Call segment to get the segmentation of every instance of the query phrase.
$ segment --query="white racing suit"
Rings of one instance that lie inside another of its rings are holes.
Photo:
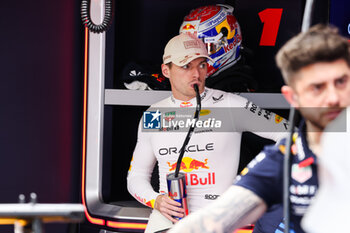
[[[278,141],[287,135],[287,121],[274,113],[261,109],[251,102],[238,95],[217,90],[206,88],[201,95],[202,110],[199,119],[207,116],[207,123],[211,126],[210,130],[198,124],[186,148],[180,170],[186,174],[187,198],[189,212],[193,212],[214,200],[228,188],[232,185],[238,169],[240,153],[241,136],[243,131],[250,131],[262,137]],[[180,130],[176,114],[182,108],[188,108],[193,115],[196,105],[196,98],[186,101],[180,101],[171,96],[151,106],[153,113],[158,110],[161,115],[158,119],[162,125],[160,129],[150,132],[145,129],[145,115],[140,121],[137,141],[127,178],[128,191],[140,202],[154,209],[155,200],[158,195],[168,193],[166,178],[167,174],[174,172],[179,154],[188,130]],[[154,191],[150,183],[151,175],[156,162],[158,160],[159,172],[159,193]],[[219,109],[229,113],[216,117],[213,109]],[[218,129],[224,125],[218,123],[223,115],[224,115],[225,129]],[[172,108],[171,109],[164,113],[164,108]],[[257,133],[257,126],[262,126]],[[155,119],[159,115],[153,115]]]

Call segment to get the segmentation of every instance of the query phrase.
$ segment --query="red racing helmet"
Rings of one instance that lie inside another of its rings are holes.
[[[213,61],[208,61],[208,76],[215,75],[235,64],[240,58],[240,50],[242,38],[240,27],[233,13],[233,7],[219,4],[217,5],[203,6],[192,10],[189,14],[185,16],[182,24],[180,28],[180,33],[188,33],[196,35],[199,38],[206,44],[208,52]]]

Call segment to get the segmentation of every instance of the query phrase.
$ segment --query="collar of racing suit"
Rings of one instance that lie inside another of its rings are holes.
[[[191,100],[185,101],[176,99],[172,94],[171,98],[172,104],[173,102],[176,106],[183,107],[195,107],[197,103],[196,98],[197,97],[192,98]],[[207,96],[210,89],[209,88],[205,88],[203,92],[200,94],[201,98],[201,101],[203,101]]]

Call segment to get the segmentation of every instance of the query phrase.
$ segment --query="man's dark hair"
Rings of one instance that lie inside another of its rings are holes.
[[[347,39],[339,34],[337,28],[327,25],[318,24],[312,27],[307,31],[299,34],[288,41],[277,53],[276,58],[277,65],[281,71],[286,84],[291,84],[295,75],[297,74],[300,69],[309,65],[319,62],[331,62],[340,59],[344,59],[350,68],[350,44]]]

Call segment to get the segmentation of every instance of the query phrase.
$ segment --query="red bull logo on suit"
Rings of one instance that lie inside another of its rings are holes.
[[[211,185],[215,184],[215,172],[210,172],[212,173],[207,173],[203,175],[201,174],[185,174],[186,181],[186,185],[193,185],[191,186],[200,185]]]
[[[205,169],[209,169],[208,165],[207,167],[208,159],[204,159],[204,161],[200,161],[189,157],[183,157],[182,162],[181,160],[180,170],[184,171],[185,172],[191,172],[192,170]],[[176,169],[177,163],[178,162],[173,163],[167,162],[170,168],[169,171],[173,171]]]
[[[208,159],[204,159],[203,161],[198,160],[188,157],[184,157],[180,165],[180,170],[185,172],[185,175],[186,185],[210,185],[215,184],[215,172],[201,173],[195,174],[197,173],[188,173],[194,170],[207,169],[209,169],[208,163]],[[177,162],[173,163],[168,162],[169,167],[169,171],[175,171],[177,164]]]

